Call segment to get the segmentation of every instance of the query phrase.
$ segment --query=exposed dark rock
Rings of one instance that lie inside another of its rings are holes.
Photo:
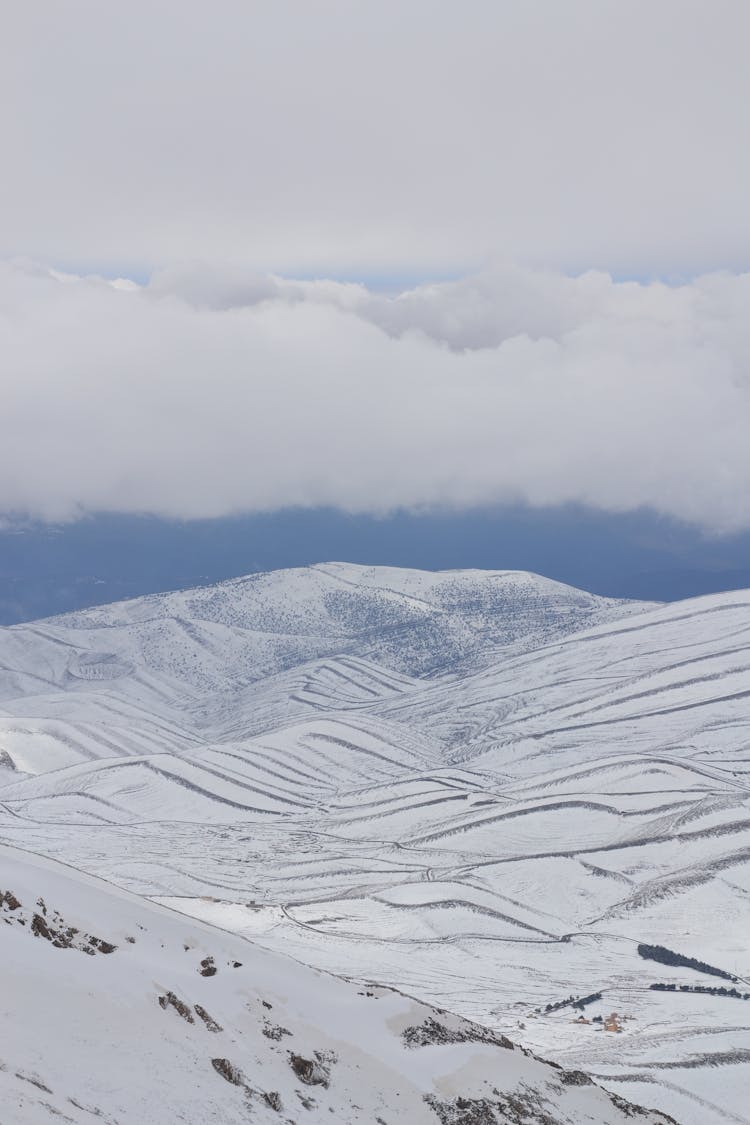
[[[115,945],[100,938],[94,937],[89,937],[89,941],[92,946],[102,954],[110,954],[115,951],[117,947]]]
[[[192,1024],[194,1021],[191,1011],[188,1005],[178,998],[174,992],[168,991],[165,995],[159,996],[158,1001],[160,1006],[165,1010],[171,1006],[183,1019]]]
[[[330,1067],[326,1065],[327,1059],[320,1053],[316,1051],[314,1059],[307,1059],[290,1051],[289,1057],[292,1068],[299,1079],[306,1085],[320,1085],[327,1089],[330,1081]]]
[[[82,933],[78,928],[67,925],[58,910],[50,912],[41,896],[36,903],[38,910],[32,914],[29,924],[29,929],[33,936],[47,941],[58,949],[74,949],[92,955],[99,953],[110,954],[118,948],[113,944],[93,935]],[[12,891],[4,891],[0,897],[0,907],[5,913],[4,921],[9,924],[27,925],[28,918],[19,912],[22,908],[22,904]]]
[[[216,1072],[222,1076],[226,1081],[238,1086],[243,1086],[245,1083],[243,1073],[228,1060],[224,1058],[214,1058],[210,1061]]]
[[[466,1099],[460,1097],[451,1102],[441,1101],[431,1095],[426,1095],[424,1100],[432,1108],[442,1125],[498,1125],[498,1119],[490,1102],[485,1099]]]
[[[223,1029],[210,1015],[201,1005],[197,1004],[194,1007],[195,1012],[211,1032],[221,1032]]]
[[[402,1033],[403,1042],[409,1047],[419,1047],[438,1044],[451,1044],[467,1042],[485,1043],[513,1050],[515,1045],[504,1036],[493,1032],[469,1021],[462,1021],[458,1027],[449,1027],[430,1016],[424,1023],[406,1028]]]
[[[612,1092],[607,1091],[608,1096],[614,1105],[623,1112],[626,1117],[643,1117],[651,1115],[654,1112],[634,1103],[629,1102]],[[678,1125],[676,1120],[662,1111],[659,1111],[659,1116],[662,1121],[671,1125]]]
[[[560,1075],[560,1079],[564,1085],[571,1086],[584,1086],[593,1084],[592,1079],[586,1074],[579,1070],[575,1070],[569,1071],[563,1070]]]
[[[67,1101],[75,1107],[95,1117],[103,1117],[103,1111],[97,1107],[84,1105],[71,1096],[68,1096]]]
[[[541,1100],[533,1095],[514,1094],[500,1095],[498,1091],[493,1091],[497,1099],[484,1098],[474,1099],[459,1097],[450,1101],[441,1101],[432,1095],[426,1095],[424,1100],[433,1109],[442,1125],[560,1125],[547,1113]]]
[[[78,930],[70,927],[64,930],[50,926],[42,915],[35,913],[32,919],[30,929],[34,935],[50,942],[57,948],[70,948],[73,943],[74,937],[78,934]],[[85,937],[83,945],[87,944]]]
[[[52,1094],[52,1090],[40,1079],[33,1075],[28,1075],[18,1071],[14,1073],[16,1077],[34,1086],[44,1092]]]

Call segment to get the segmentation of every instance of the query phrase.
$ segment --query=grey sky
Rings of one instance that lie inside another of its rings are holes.
[[[141,269],[181,260],[233,261],[282,272],[473,271],[493,256],[576,271],[594,266],[630,276],[693,274],[718,267],[745,268],[749,259],[750,142],[748,137],[750,6],[743,0],[272,0],[136,0],[120,5],[93,0],[30,0],[7,9],[1,44],[3,165],[1,255],[28,255],[66,267]]]

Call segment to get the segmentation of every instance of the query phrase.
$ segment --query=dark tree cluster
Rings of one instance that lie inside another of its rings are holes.
[[[682,955],[660,945],[638,944],[637,949],[638,953],[642,958],[656,961],[668,965],[687,968],[735,982],[736,977],[720,969],[699,960]]]
[[[705,994],[717,996],[725,996],[745,1000],[750,1000],[750,993],[740,993],[736,988],[716,987],[697,985],[677,985],[674,983],[652,983],[649,988],[656,991],[681,992]]]
[[[554,1003],[547,1004],[544,1009],[545,1013],[553,1012],[569,1006],[573,1008],[581,1011],[589,1004],[602,999],[602,995],[599,991],[582,997],[576,997],[572,995],[567,999]]]

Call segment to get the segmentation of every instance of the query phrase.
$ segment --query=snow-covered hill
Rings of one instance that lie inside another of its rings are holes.
[[[301,712],[352,706],[404,690],[413,676],[434,676],[448,668],[486,666],[500,646],[528,647],[623,613],[623,603],[592,596],[552,581],[517,572],[448,572],[440,574],[333,563],[296,570],[259,574],[205,588],[142,598],[0,631],[0,735],[19,766],[34,773],[94,757],[174,749],[218,726],[221,730],[240,713],[240,733],[269,728],[285,718],[287,708]],[[260,692],[262,716],[253,717],[255,692]]]
[[[49,1121],[87,1123],[99,1119],[112,1125],[258,1122],[425,1123],[555,1122],[559,1125],[621,1125],[634,1120],[645,1125],[668,1125],[665,1116],[631,1106],[590,1082],[583,1074],[552,1067],[489,1031],[389,990],[358,988],[36,856],[0,848],[0,928],[3,980],[0,1014],[0,1106],[4,1125],[29,1125]]]
[[[733,592],[660,607],[608,601],[527,574],[467,572],[440,574],[331,564],[134,601],[0,632],[0,839],[56,858],[323,969],[399,989],[488,1025],[572,1069],[585,1069],[629,1100],[662,1108],[685,1125],[745,1122],[750,1063],[750,972],[750,592]],[[631,1017],[610,1034],[599,1021],[613,1010]],[[592,996],[582,1024],[568,1001]],[[646,947],[667,949],[661,960],[643,954]]]

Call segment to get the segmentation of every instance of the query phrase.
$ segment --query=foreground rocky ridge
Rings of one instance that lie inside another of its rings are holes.
[[[628,1105],[581,1076],[550,1066],[489,1031],[388,989],[363,990],[46,860],[1,847],[0,949],[4,979],[0,1021],[0,1095],[4,1125],[59,1121],[121,1125],[175,1122],[339,1122],[486,1125],[509,1121],[537,1125],[623,1125],[626,1121],[668,1125],[667,1116]]]

